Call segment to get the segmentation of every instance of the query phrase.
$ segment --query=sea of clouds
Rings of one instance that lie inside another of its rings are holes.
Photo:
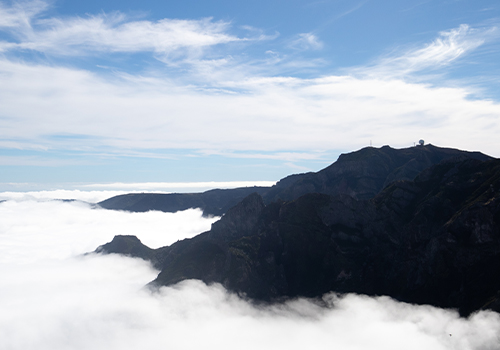
[[[386,297],[373,298],[357,295],[338,296],[333,293],[323,296],[329,307],[320,306],[312,300],[298,299],[274,306],[256,306],[228,292],[220,285],[207,286],[198,281],[186,281],[153,294],[143,287],[159,273],[143,260],[111,255],[82,255],[108,242],[117,234],[133,234],[150,247],[160,247],[207,230],[217,218],[204,218],[199,210],[194,209],[172,214],[159,212],[131,213],[100,209],[84,202],[52,201],[47,194],[14,195],[0,193],[0,198],[7,199],[0,203],[0,350],[115,349],[327,349],[427,349],[498,349],[500,342],[500,316],[492,312],[480,312],[467,319],[461,319],[455,311],[400,303]],[[73,192],[82,199],[101,198],[105,194]]]

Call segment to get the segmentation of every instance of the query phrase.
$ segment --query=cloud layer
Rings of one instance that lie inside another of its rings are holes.
[[[175,214],[169,223],[165,214],[153,216],[143,213],[144,222],[134,214],[118,213],[118,219],[110,211],[95,211],[82,204],[57,202],[7,201],[0,204],[0,215],[3,219],[0,228],[0,310],[0,337],[4,349],[12,350],[77,349],[186,349],[201,348],[238,349],[273,348],[302,349],[306,348],[377,349],[457,349],[461,350],[494,349],[500,340],[497,332],[500,322],[498,314],[481,312],[466,320],[459,318],[456,312],[425,306],[415,306],[396,302],[386,297],[374,298],[355,295],[338,296],[334,294],[325,295],[323,300],[330,307],[322,307],[311,300],[299,299],[272,306],[256,306],[227,292],[219,285],[207,286],[197,281],[187,281],[152,294],[142,287],[157,274],[145,261],[115,256],[79,256],[81,252],[109,240],[113,233],[142,235],[155,230],[157,235],[165,235],[167,230],[189,232],[209,221],[200,217],[187,217],[182,213]]]
[[[335,76],[306,80],[295,78],[264,78],[225,82],[221,88],[247,91],[237,94],[214,91],[202,91],[187,87],[179,87],[158,79],[142,80],[124,78],[114,82],[105,81],[93,74],[85,71],[8,62],[0,59],[0,102],[3,106],[0,131],[4,137],[1,146],[25,149],[45,149],[58,148],[97,152],[104,147],[118,153],[132,149],[201,149],[279,151],[295,149],[312,150],[343,148],[355,149],[368,144],[372,139],[375,145],[409,146],[421,137],[435,144],[483,151],[498,156],[495,139],[500,127],[498,120],[500,105],[494,101],[468,99],[468,90],[461,88],[441,88],[398,80],[362,79],[350,76]]]
[[[15,200],[8,200],[2,203],[2,219],[0,223],[0,230],[11,239],[9,245],[16,248],[12,255],[4,251],[2,259],[14,259],[19,255],[36,258],[38,253],[49,257],[64,258],[92,251],[100,245],[111,241],[115,235],[128,234],[136,235],[147,245],[153,248],[169,245],[181,239],[192,237],[202,232],[209,230],[211,225],[217,218],[203,218],[201,210],[191,209],[177,213],[166,213],[155,211],[143,213],[131,213],[119,211],[110,211],[102,209],[91,209],[91,205],[81,202],[65,202],[48,200],[46,192],[39,195],[35,193],[27,198]],[[18,236],[24,239],[17,241]],[[46,199],[32,199],[37,197]]]
[[[213,181],[209,182],[180,182],[176,183],[156,182],[134,183],[104,183],[65,185],[69,187],[79,188],[77,189],[60,189],[36,191],[36,190],[23,192],[15,191],[16,187],[22,186],[24,188],[31,186],[36,187],[38,184],[1,184],[5,187],[10,186],[14,191],[0,192],[0,200],[14,200],[18,201],[37,200],[64,199],[72,199],[92,203],[96,203],[115,196],[130,193],[181,193],[202,192],[214,189],[226,189],[242,187],[262,186],[267,187],[273,186],[276,183],[272,181],[232,181],[220,182]]]

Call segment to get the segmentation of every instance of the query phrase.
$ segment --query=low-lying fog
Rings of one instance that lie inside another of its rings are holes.
[[[226,291],[219,285],[207,286],[197,281],[186,281],[175,286],[161,289],[160,293],[151,293],[142,287],[156,276],[157,272],[142,260],[116,256],[82,255],[109,241],[117,234],[137,235],[149,247],[160,247],[207,230],[215,219],[203,218],[199,210],[190,210],[173,214],[156,212],[130,213],[93,209],[86,203],[41,200],[44,196],[31,196],[7,200],[0,204],[0,349],[30,350],[87,349],[221,349],[413,349],[498,349],[500,345],[500,316],[491,312],[480,312],[467,319],[460,319],[455,311],[399,303],[385,297],[376,298],[354,295],[339,297],[332,293],[324,296],[331,308],[318,307],[314,302],[302,299],[270,307],[256,307]]]

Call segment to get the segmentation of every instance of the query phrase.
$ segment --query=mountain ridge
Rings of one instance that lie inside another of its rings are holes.
[[[220,283],[228,289],[256,300],[270,301],[300,296],[317,297],[329,291],[344,293],[354,292],[370,295],[388,295],[400,301],[458,309],[463,317],[484,307],[500,312],[500,223],[500,160],[485,156],[468,157],[468,153],[451,152],[451,156],[422,170],[414,178],[392,181],[373,197],[362,199],[343,193],[330,194],[311,192],[292,200],[277,199],[268,203],[259,193],[253,193],[227,211],[221,219],[213,224],[211,230],[196,236],[156,250],[148,250],[135,238],[116,236],[113,241],[98,248],[96,252],[129,254],[151,261],[160,271],[152,286],[171,285],[188,278],[200,279],[206,283]],[[347,168],[348,176],[353,169],[360,174],[353,183],[361,183],[363,188],[359,193],[366,195],[365,188],[376,188],[365,177],[370,167],[357,165]],[[412,174],[415,167],[411,159],[397,168],[384,169],[385,173],[400,172]],[[353,154],[349,157],[363,160],[364,154]],[[299,189],[304,188],[304,184],[295,182]],[[427,156],[421,164],[429,161]],[[376,152],[381,149],[363,151]]]
[[[388,146],[384,146],[380,148],[367,147],[357,151],[340,155],[337,161],[317,172],[290,175],[280,180],[273,187],[247,187],[231,189],[215,189],[200,193],[174,193],[170,194],[138,193],[121,195],[113,197],[98,203],[102,208],[113,210],[125,210],[135,212],[142,212],[152,210],[157,210],[167,212],[174,212],[191,208],[201,208],[205,216],[221,216],[230,208],[235,205],[248,195],[254,192],[261,194],[266,204],[279,200],[293,200],[304,194],[312,192],[323,193],[331,195],[340,194],[346,194],[359,199],[367,199],[372,197],[391,182],[398,180],[411,180],[422,170],[445,159],[456,157],[465,157],[483,160],[493,159],[479,152],[471,152],[448,148],[441,148],[429,144],[424,146],[419,146],[401,149],[394,149]]]

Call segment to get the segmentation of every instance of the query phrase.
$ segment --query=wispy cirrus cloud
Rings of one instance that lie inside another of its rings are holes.
[[[103,53],[124,53],[149,52],[159,55],[165,60],[165,55],[175,58],[194,57],[199,57],[206,48],[218,45],[249,40],[268,40],[267,36],[261,34],[255,38],[242,38],[229,34],[230,22],[215,21],[211,18],[205,18],[197,20],[185,19],[163,19],[158,21],[140,20],[135,20],[119,12],[105,14],[91,15],[86,17],[50,18],[41,18],[36,16],[49,5],[39,0],[15,4],[11,8],[0,4],[0,28],[12,35],[17,40],[0,42],[0,51],[9,52],[16,50],[31,50],[53,55],[67,56],[88,55]]]
[[[21,1],[13,2],[12,6],[7,6],[3,3],[0,2],[0,29],[4,29],[8,28],[20,30],[22,28],[25,30],[30,27],[32,20],[38,15],[47,9],[50,6],[47,2],[39,0],[34,0],[30,1]]]
[[[498,38],[500,34],[497,27],[493,26],[485,29],[481,29],[471,28],[469,25],[463,24],[457,28],[440,32],[438,37],[430,43],[423,46],[406,50],[402,52],[396,51],[380,59],[370,66],[362,67],[353,70],[353,72],[374,76],[388,78],[394,78],[406,76],[426,70],[434,70],[450,64],[481,46],[488,40],[492,38]]]

